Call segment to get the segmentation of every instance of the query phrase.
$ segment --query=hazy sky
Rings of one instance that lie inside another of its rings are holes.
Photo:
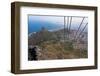
[[[28,33],[40,31],[42,27],[44,27],[50,31],[62,29],[64,28],[64,17],[56,16],[39,16],[29,15],[28,18]],[[79,26],[83,18],[84,17],[72,17],[71,28],[72,29],[77,29]],[[88,18],[85,18],[84,20],[81,28],[83,28],[88,21]],[[65,18],[66,22],[66,26],[65,26],[67,29],[67,25],[68,19],[67,21],[68,17]],[[71,17],[69,17],[69,22],[70,24]]]

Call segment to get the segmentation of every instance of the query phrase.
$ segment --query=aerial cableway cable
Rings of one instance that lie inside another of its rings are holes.
[[[68,40],[68,34],[69,22],[69,17],[67,17],[67,27],[65,33],[66,31],[66,37]],[[65,24],[66,26],[66,21]]]
[[[64,15],[64,42],[65,40],[65,29],[66,21],[66,17]]]
[[[68,34],[68,38],[69,38],[71,26],[72,18],[72,16],[71,16],[69,25]]]
[[[85,29],[88,24],[87,22],[86,24],[82,30],[77,38],[76,42],[78,39],[78,37],[79,39],[81,35]]]
[[[80,29],[83,22],[85,18],[84,16],[79,26],[77,31],[76,32],[75,37],[74,35],[74,40],[76,40],[77,35]]]

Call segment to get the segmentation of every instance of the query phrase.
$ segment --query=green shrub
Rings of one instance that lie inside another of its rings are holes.
[[[71,42],[65,42],[64,45],[64,50],[68,51],[72,51],[73,49],[73,43]]]

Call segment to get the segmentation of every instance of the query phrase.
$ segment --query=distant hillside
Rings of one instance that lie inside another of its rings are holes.
[[[52,40],[55,41],[63,41],[65,38],[65,42],[67,40],[68,41],[69,40],[73,40],[75,37],[77,30],[70,30],[70,32],[67,31],[67,29],[62,29],[54,31],[48,31],[47,29],[43,28],[40,30],[42,31],[30,33],[28,36],[28,44],[31,45],[37,45],[42,43],[43,42]],[[83,32],[81,36],[79,37],[82,37],[81,40],[84,40],[82,41],[87,42],[87,32]],[[77,33],[76,39],[77,38],[80,33]]]
[[[28,40],[29,44],[30,45],[38,45],[42,43],[43,42],[52,40],[56,40],[57,37],[56,36],[54,33],[49,31],[44,28],[42,28],[42,30],[38,32],[34,33],[31,33],[28,37],[29,42]]]

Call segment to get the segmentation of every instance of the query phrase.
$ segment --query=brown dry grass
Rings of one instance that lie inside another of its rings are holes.
[[[38,60],[46,60],[59,59],[69,59],[82,58],[86,58],[87,56],[87,52],[85,51],[86,52],[81,52],[81,50],[77,50],[73,49],[75,50],[72,49],[68,50],[64,49],[64,45],[63,47],[64,44],[59,42],[54,43],[52,42],[46,42],[42,43],[39,47],[43,50],[39,51]]]

